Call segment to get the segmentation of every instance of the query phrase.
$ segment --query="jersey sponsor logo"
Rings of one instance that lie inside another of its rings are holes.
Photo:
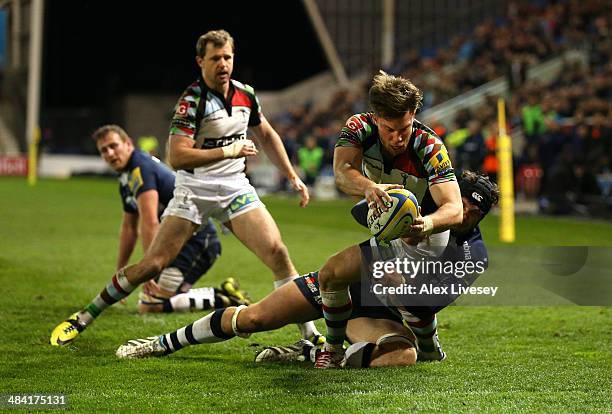
[[[318,285],[315,280],[312,276],[305,276],[304,278],[306,286],[310,291],[312,293],[312,297],[317,304],[322,305],[322,300],[319,289]]]
[[[187,116],[188,112],[188,110],[190,106],[189,102],[185,101],[181,101],[178,105],[176,112],[176,115],[184,117]]]
[[[202,148],[206,149],[215,148],[221,147],[229,145],[238,140],[242,139],[246,139],[246,133],[238,134],[226,137],[219,138],[213,139],[215,138],[206,138],[202,144]]]
[[[132,194],[136,195],[138,190],[143,186],[144,182],[142,176],[140,167],[137,167],[129,174],[128,179],[128,186]]]
[[[258,199],[257,195],[251,192],[252,193],[247,193],[236,197],[232,201],[229,206],[231,213],[235,213],[241,210],[250,204],[257,201]]]
[[[347,121],[346,126],[351,132],[356,133],[362,126],[362,124],[357,117],[358,116],[353,116]]]
[[[446,150],[445,150],[443,146],[435,156],[431,158],[431,162],[432,166],[437,174],[440,174],[446,171],[450,167],[451,163],[450,159]]]
[[[202,122],[205,123],[206,123],[223,119],[225,118],[222,116],[218,116],[216,117],[208,117],[204,118]]]
[[[307,286],[311,292],[316,294],[317,293],[319,292],[318,286],[317,286],[313,277],[309,276],[305,276],[305,281]]]

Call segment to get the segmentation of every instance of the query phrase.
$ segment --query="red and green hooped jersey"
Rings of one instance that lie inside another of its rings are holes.
[[[336,147],[353,147],[362,149],[363,153],[362,173],[376,183],[391,184],[401,184],[407,189],[414,193],[418,200],[421,201],[429,185],[450,181],[456,181],[456,179],[447,150],[440,138],[428,127],[415,119],[413,123],[412,131],[406,152],[392,159],[384,159],[378,128],[373,119],[373,113],[361,113],[354,115],[348,119],[337,140]]]
[[[170,135],[179,135],[194,139],[196,148],[209,149],[229,145],[235,141],[246,137],[248,127],[260,125],[261,121],[261,110],[259,102],[252,87],[231,79],[229,96],[227,101],[222,94],[207,87],[201,76],[197,81],[193,83],[184,91],[174,109],[174,113],[170,127]],[[193,173],[197,176],[224,175],[229,175],[243,172],[245,168],[245,158],[226,159],[194,169]]]

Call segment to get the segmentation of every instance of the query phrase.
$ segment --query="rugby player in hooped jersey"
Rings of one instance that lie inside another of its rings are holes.
[[[419,245],[421,251],[437,255],[447,245],[449,235],[448,228],[462,222],[462,203],[460,191],[447,151],[443,143],[431,129],[415,119],[415,115],[422,102],[422,92],[407,79],[390,75],[381,71],[373,80],[369,93],[369,102],[373,112],[352,115],[346,123],[339,136],[334,154],[334,171],[336,183],[340,190],[351,196],[364,197],[370,207],[377,206],[386,211],[385,201],[392,201],[386,191],[395,188],[405,188],[413,192],[423,207],[422,215],[416,218],[405,236],[413,240],[423,240]],[[360,280],[361,252],[359,246],[353,246],[331,257],[319,271],[319,279],[324,316],[327,328],[327,341],[315,364],[317,368],[337,367],[344,356],[343,345],[347,322],[352,309],[348,286]],[[428,350],[422,357],[433,359],[443,359],[444,355],[438,343],[436,329],[437,322],[435,317],[430,321],[413,321],[432,337],[418,346]]]
[[[258,151],[253,142],[247,138],[247,129],[251,130],[270,160],[280,169],[301,197],[301,207],[306,206],[309,200],[308,190],[291,165],[279,136],[262,114],[259,103],[252,88],[232,79],[234,42],[230,34],[223,30],[209,31],[199,38],[196,45],[196,61],[201,70],[200,78],[186,89],[179,99],[170,127],[169,150],[169,162],[177,171],[174,194],[165,211],[158,233],[141,261],[118,271],[110,282],[90,304],[57,326],[52,333],[51,340],[52,345],[64,345],[71,342],[107,307],[129,295],[138,285],[155,277],[173,260],[189,237],[211,216],[227,226],[242,243],[258,256],[273,271],[275,289],[299,277],[276,225],[245,175],[245,157],[256,155]],[[321,337],[311,321],[299,325],[302,337],[318,341]],[[214,313],[205,317],[213,318]]]

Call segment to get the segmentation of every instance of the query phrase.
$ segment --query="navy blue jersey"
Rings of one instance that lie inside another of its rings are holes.
[[[173,196],[175,177],[173,171],[159,160],[140,150],[135,149],[127,164],[125,170],[119,175],[119,189],[123,205],[123,210],[128,213],[138,214],[138,209],[137,200],[138,196],[144,192],[152,189],[157,190],[159,196],[158,217],[160,218],[166,206]]]
[[[471,231],[464,235],[456,235],[451,231],[448,245],[442,256],[447,260],[456,261],[471,262],[475,263],[480,262],[484,264],[484,268],[488,267],[488,253],[485,245],[482,236],[479,226],[475,226]]]

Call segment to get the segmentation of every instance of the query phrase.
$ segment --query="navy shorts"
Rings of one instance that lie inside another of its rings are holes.
[[[207,225],[201,227],[199,231],[192,236],[185,244],[173,262],[167,267],[177,267],[183,274],[184,278],[184,282],[192,285],[204,274],[208,271],[221,253],[221,245],[215,227],[210,219]]]
[[[361,317],[392,320],[401,324],[402,320],[399,314],[397,314],[389,308],[384,306],[364,306],[361,301],[361,283],[350,285],[350,291],[353,308],[351,315],[349,319],[353,319]],[[318,272],[312,272],[294,280],[303,295],[319,313],[319,317],[323,317],[322,308],[322,304],[318,279]]]

